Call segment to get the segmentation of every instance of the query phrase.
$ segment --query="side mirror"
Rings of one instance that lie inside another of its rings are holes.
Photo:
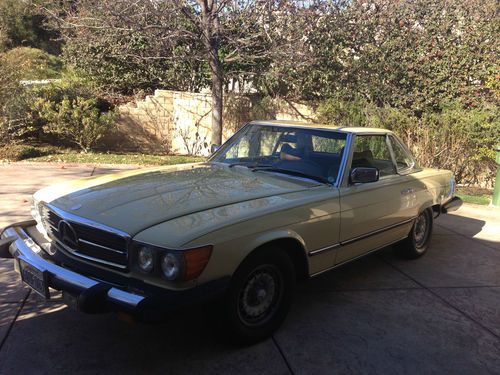
[[[211,146],[211,152],[212,154],[216,152],[220,147],[219,145],[213,144]]]
[[[351,183],[366,183],[375,182],[379,180],[379,172],[378,168],[368,167],[356,167],[351,170],[350,175],[350,179]]]

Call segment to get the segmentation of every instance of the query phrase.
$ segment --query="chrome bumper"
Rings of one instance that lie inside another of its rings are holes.
[[[59,290],[67,290],[79,296],[96,294],[92,292],[102,286],[102,282],[82,275],[57,265],[47,260],[42,257],[43,251],[25,231],[23,226],[24,223],[8,227],[1,232],[0,239],[0,257],[8,257],[7,251],[15,260],[15,267],[17,272],[20,273],[18,263],[21,260],[41,270],[47,271],[49,287]],[[105,301],[108,306],[115,306],[122,310],[129,311],[133,311],[145,297],[140,295],[134,294],[114,287],[106,288]]]
[[[458,210],[461,206],[462,206],[463,202],[459,197],[453,197],[447,202],[441,206],[441,213],[445,214],[451,212]]]

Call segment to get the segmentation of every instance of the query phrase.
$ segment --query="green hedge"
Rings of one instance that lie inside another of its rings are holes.
[[[423,166],[449,169],[453,171],[459,183],[477,185],[491,185],[496,171],[494,147],[500,143],[500,112],[497,105],[489,104],[483,104],[477,107],[466,107],[457,101],[443,104],[438,112],[427,112],[418,117],[408,110],[386,107],[380,108],[369,104],[361,100],[345,101],[340,98],[334,98],[321,103],[318,108],[319,119],[323,122],[341,126],[362,126],[386,128],[392,130],[400,136],[411,149],[419,162]]]

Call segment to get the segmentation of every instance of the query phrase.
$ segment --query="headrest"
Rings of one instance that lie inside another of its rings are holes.
[[[297,136],[298,135],[289,133],[287,134],[283,134],[280,139],[281,142],[296,143],[297,143]]]
[[[368,149],[369,150],[365,150],[358,152],[354,152],[353,154],[353,158],[354,160],[363,159],[369,159],[367,160],[373,159],[373,155],[372,151]]]
[[[294,156],[298,157],[302,157],[303,155],[303,149],[296,149],[292,147],[292,146],[288,144],[284,144],[281,148],[281,152]]]

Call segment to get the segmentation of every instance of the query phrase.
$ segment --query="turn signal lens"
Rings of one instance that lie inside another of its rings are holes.
[[[210,258],[212,251],[213,247],[211,245],[202,247],[183,251],[185,262],[185,269],[184,280],[190,280],[195,278],[199,276],[206,266]]]

